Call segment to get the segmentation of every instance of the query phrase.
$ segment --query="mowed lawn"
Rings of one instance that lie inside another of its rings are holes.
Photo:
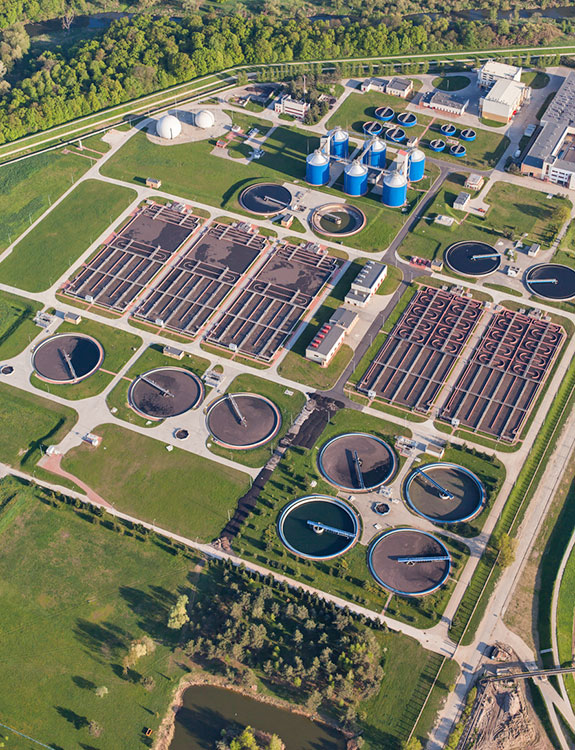
[[[27,291],[37,292],[46,290],[55,283],[78,258],[136,197],[135,191],[96,180],[88,180],[83,182],[57,206],[20,242],[16,245],[12,253],[0,265],[0,281]]]
[[[41,490],[24,487],[11,478],[0,481],[0,632],[0,660],[5,678],[0,697],[0,720],[52,748],[103,750],[142,747],[143,728],[157,729],[181,672],[170,651],[174,638],[165,626],[169,609],[179,592],[189,589],[193,560],[169,554],[152,541],[142,542],[87,521],[66,506],[56,509],[41,500]],[[144,636],[152,636],[158,645],[154,653],[140,660],[130,678],[123,677],[121,663],[131,641]],[[9,733],[6,747],[22,750],[38,746]],[[99,739],[90,736],[88,722],[95,721],[103,728]],[[155,679],[155,688],[148,692],[139,682],[140,676]],[[94,690],[106,686],[109,694],[99,698]]]
[[[250,478],[247,474],[177,448],[167,451],[164,443],[115,425],[103,425],[93,430],[104,439],[98,449],[85,445],[75,448],[64,457],[62,467],[84,481],[119,510],[189,538],[210,541],[218,536],[228,520],[228,510],[233,514],[237,501],[250,488]]]
[[[574,611],[573,605],[575,598],[575,549],[570,554],[560,585],[559,596],[557,610],[557,640],[560,665],[571,666],[574,652],[573,643]],[[575,676],[565,674],[564,679],[572,708],[575,710]]]
[[[0,223],[0,252],[13,242],[56,200],[79,179],[91,165],[90,160],[73,154],[64,154],[53,151],[9,165],[2,166],[0,177],[0,215],[2,219]]]
[[[17,355],[38,335],[40,329],[34,324],[33,319],[36,312],[42,308],[41,304],[16,295],[0,291],[0,359],[8,359]]]
[[[76,412],[69,408],[52,402],[44,398],[15,388],[4,383],[0,383],[0,461],[14,467],[29,470],[41,456],[42,448],[52,444],[57,444],[76,422],[77,418]]]

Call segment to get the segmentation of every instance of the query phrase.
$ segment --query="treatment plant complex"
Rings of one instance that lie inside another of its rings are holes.
[[[319,601],[346,628],[348,616],[378,628],[390,664],[400,638],[420,655],[407,717],[381,695],[356,704],[343,732],[366,738],[369,750],[404,747],[465,748],[486,707],[486,683],[498,674],[492,653],[508,653],[515,672],[571,664],[572,654],[557,639],[561,580],[556,585],[548,636],[534,637],[524,590],[535,587],[534,546],[541,557],[548,508],[559,518],[559,480],[573,460],[575,359],[575,74],[564,67],[536,71],[481,57],[480,66],[441,74],[389,72],[377,64],[342,82],[325,75],[326,112],[312,123],[310,102],[288,92],[288,81],[234,80],[124,124],[0,168],[23,171],[45,158],[56,171],[64,159],[83,169],[27,228],[0,250],[0,383],[0,415],[13,413],[18,450],[0,456],[2,472],[46,488],[46,507],[64,495],[109,527],[165,546],[177,571],[184,550],[198,557],[195,570],[172,597],[170,575],[133,611],[159,633],[155,612],[167,606],[174,629],[185,635],[194,605],[189,585],[218,559],[243,576],[307,597],[297,610],[281,606],[275,593],[241,598],[233,573],[223,572],[221,586],[238,598],[223,620],[242,619],[246,607],[274,613],[274,623],[297,612],[294,644],[321,636]],[[575,731],[572,675],[538,685],[534,701],[507,730],[547,746],[540,718],[564,749]],[[126,649],[133,636],[107,621],[106,601],[89,599],[76,636],[101,659]],[[183,660],[195,677],[212,656],[200,659],[202,635],[184,649],[173,632],[158,645],[154,684],[162,682],[165,662]],[[265,626],[250,625],[221,672],[221,686],[255,656]],[[86,687],[67,722],[86,732],[93,712],[116,698],[98,698],[95,710],[81,703],[98,688],[87,670],[72,680]],[[129,659],[114,668],[142,703],[150,686],[143,656],[141,676]],[[255,693],[289,665],[277,648],[259,677],[250,672],[242,684]],[[156,709],[147,712],[144,741],[155,742],[162,717]],[[377,714],[390,733],[388,740],[365,729]],[[458,726],[470,687],[478,684],[478,698]],[[338,658],[352,675],[356,666],[352,646]],[[138,598],[128,576],[120,589],[127,603]],[[346,699],[346,679],[337,677],[331,689]],[[305,678],[290,664],[292,685]],[[454,725],[464,739],[448,745]],[[310,716],[320,705],[306,694]],[[314,668],[330,658],[329,643]],[[103,733],[98,748],[115,747]],[[508,695],[520,695],[511,675]],[[51,606],[48,595],[37,599],[40,608]]]

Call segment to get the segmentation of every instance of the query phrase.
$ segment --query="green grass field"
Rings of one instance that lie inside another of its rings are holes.
[[[560,585],[559,598],[557,610],[557,639],[560,665],[572,665],[574,657],[573,638],[574,616],[573,604],[575,596],[575,549],[570,554]],[[575,680],[572,674],[563,677],[571,705],[575,710]]]
[[[27,291],[37,292],[47,290],[78,258],[134,199],[137,195],[133,190],[96,180],[88,180],[82,183],[18,244],[10,256],[0,264],[0,281]]]
[[[33,222],[79,178],[90,166],[89,160],[72,154],[64,154],[54,151],[2,167],[2,191],[0,195],[0,214],[2,218],[0,225],[0,251],[16,240],[28,227]]]
[[[31,472],[42,454],[42,450],[53,444],[57,444],[77,421],[77,415],[75,411],[67,407],[56,404],[44,398],[20,390],[1,382],[0,387],[0,462]]]
[[[279,409],[282,416],[282,425],[276,438],[264,446],[247,451],[229,450],[208,439],[208,446],[214,454],[222,456],[250,467],[256,467],[263,466],[275,449],[279,441],[287,431],[303,407],[306,400],[304,394],[294,388],[288,388],[284,386],[248,373],[244,373],[237,376],[225,391],[235,393],[240,392],[257,393],[272,400]]]
[[[128,371],[124,377],[107,396],[107,404],[110,409],[116,409],[115,416],[133,424],[142,426],[156,426],[159,422],[154,422],[150,425],[148,420],[136,413],[128,404],[128,391],[132,380],[137,376],[152,368],[164,366],[186,368],[201,377],[208,368],[210,363],[207,359],[186,353],[181,361],[175,360],[162,354],[163,345],[153,344],[145,350],[135,363]]]
[[[453,75],[449,76],[444,76],[433,79],[432,84],[434,87],[442,91],[453,92],[462,90],[468,86],[471,82],[470,77],[463,75]]]
[[[103,347],[105,354],[102,368],[92,376],[76,384],[59,384],[47,383],[39,378],[34,373],[31,377],[31,383],[37,388],[46,392],[55,394],[70,400],[77,400],[90,397],[98,394],[109,384],[113,377],[126,363],[142,343],[140,336],[88,319],[83,319],[80,324],[63,323],[58,329],[56,333],[84,333],[97,339]]]
[[[169,609],[180,590],[189,590],[194,562],[188,558],[169,554],[152,541],[142,542],[89,522],[68,507],[51,508],[41,490],[28,488],[11,479],[0,480],[0,589],[3,605],[0,612],[0,662],[17,677],[10,690],[3,690],[0,701],[2,722],[54,748],[142,748],[143,727],[157,728],[182,670],[172,655],[174,637],[165,626]],[[121,663],[130,641],[148,635],[158,643],[155,652],[139,661],[131,678],[123,677]],[[26,750],[37,746],[10,733],[5,747]],[[94,719],[104,728],[100,740],[89,735],[88,723]],[[138,674],[153,677],[157,686],[149,692],[138,681]],[[109,694],[99,698],[94,691],[105,685]]]
[[[103,437],[102,445],[96,449],[83,445],[70,451],[64,458],[62,464],[65,469],[84,481],[103,497],[124,512],[190,538],[210,541],[218,536],[228,519],[228,511],[234,512],[237,500],[246,492],[250,485],[249,475],[177,448],[168,453],[164,443],[114,425],[101,425],[94,430]]]
[[[41,304],[16,295],[0,291],[0,359],[8,359],[17,355],[42,331],[34,324],[33,319],[36,312],[42,308]]]
[[[534,89],[538,89],[545,88],[548,84],[550,80],[549,75],[543,71],[538,70],[522,71],[521,78],[522,82]]]

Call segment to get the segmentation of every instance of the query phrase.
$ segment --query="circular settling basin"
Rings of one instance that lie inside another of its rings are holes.
[[[183,368],[173,367],[162,367],[150,370],[138,376],[132,383],[128,391],[128,402],[135,411],[148,419],[159,420],[181,415],[198,405],[203,400],[204,390],[201,380],[193,373]]]
[[[38,377],[46,382],[60,384],[75,384],[87,378],[93,374],[101,367],[104,357],[104,350],[101,344],[93,337],[83,334],[57,334],[46,339],[36,346],[32,355],[32,365]]]
[[[324,560],[340,556],[349,550],[357,541],[360,531],[359,521],[353,509],[344,502],[336,498],[322,495],[311,495],[292,501],[283,509],[278,521],[278,532],[283,543],[290,551],[299,556],[316,560]]]
[[[401,124],[402,127],[410,128],[417,124],[417,119],[416,115],[410,112],[402,112],[397,117],[397,122]]]
[[[312,230],[328,236],[347,236],[352,235],[362,230],[366,223],[366,218],[364,213],[360,209],[348,204],[339,204],[335,203],[321,206],[314,210],[311,217]]]
[[[462,158],[466,156],[466,148],[461,144],[455,144],[451,146],[449,151],[451,155],[458,158]]]
[[[396,143],[400,143],[404,141],[406,137],[405,131],[402,128],[396,127],[387,130],[385,135],[387,139],[391,141]]]
[[[546,299],[555,300],[568,300],[575,297],[575,270],[565,265],[549,263],[542,263],[534,266],[527,270],[525,277],[525,283],[529,291],[533,294]]]
[[[476,138],[476,133],[477,132],[472,129],[467,128],[467,129],[462,130],[460,135],[461,139],[465,141],[470,142],[474,141]]]
[[[227,394],[213,402],[209,408],[206,417],[207,428],[213,439],[219,444],[227,448],[247,450],[258,447],[271,441],[278,433],[281,427],[281,414],[277,406],[269,399],[258,394],[246,393]]]
[[[363,132],[367,135],[375,136],[381,134],[383,130],[383,126],[381,122],[375,121],[368,121],[363,124]]]
[[[430,142],[430,147],[433,151],[437,152],[441,152],[445,149],[446,145],[445,141],[441,139],[435,139]]]
[[[486,243],[475,241],[462,241],[453,244],[447,248],[444,255],[444,259],[449,268],[453,271],[464,275],[475,276],[483,276],[491,274],[498,270],[501,265],[502,260],[501,256],[494,247]]]
[[[384,122],[388,122],[392,120],[395,115],[394,111],[391,107],[387,106],[385,107],[380,107],[375,110],[375,115],[377,119]]]
[[[290,204],[292,200],[291,192],[283,186],[275,183],[259,183],[246,188],[239,196],[240,205],[248,212],[265,216],[275,215],[286,209]]]
[[[373,491],[387,482],[395,473],[397,466],[397,461],[394,453],[390,446],[383,440],[367,433],[348,433],[332,438],[322,447],[317,460],[319,470],[326,480],[336,487],[345,491],[364,492]]]
[[[368,563],[372,574],[378,583],[393,593],[408,596],[419,596],[431,593],[441,586],[450,574],[451,559],[448,551],[444,544],[432,534],[411,528],[389,530],[377,538],[370,548],[368,555]]]
[[[455,135],[456,131],[456,127],[452,124],[451,123],[447,123],[443,125],[442,125],[440,129],[440,131],[443,135],[447,136],[451,136]]]
[[[474,473],[459,465],[445,462],[440,462],[426,465],[412,472],[407,479],[404,488],[405,497],[410,507],[418,514],[435,523],[454,523],[467,521],[477,516],[483,509],[485,502],[485,491],[482,483]]]

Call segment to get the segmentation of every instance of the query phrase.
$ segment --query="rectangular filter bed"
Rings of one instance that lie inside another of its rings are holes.
[[[442,290],[426,287],[417,293],[392,330],[359,383],[358,389],[366,393],[375,392],[375,397],[422,413],[428,413],[457,358],[468,340],[482,312],[482,304],[476,300],[455,295]]]
[[[236,297],[210,332],[208,340],[221,346],[236,348],[241,353],[269,362],[291,334],[317,295],[339,267],[338,261],[314,247],[298,247],[287,244],[276,249],[269,259],[238,297]]]
[[[89,261],[67,285],[64,291],[68,294],[123,313],[173,255],[199,226],[201,219],[188,212],[154,204],[141,209],[123,229],[108,242],[93,259]]]
[[[461,425],[505,441],[514,442],[519,436],[520,430],[542,386],[565,339],[565,330],[559,325],[531,316],[506,310],[494,314],[485,333],[441,411],[441,419],[448,421],[457,419]]]
[[[266,239],[250,230],[217,223],[211,226],[178,260],[174,267],[165,275],[140,304],[134,314],[139,318],[183,334],[194,336],[213,314],[267,245]]]

